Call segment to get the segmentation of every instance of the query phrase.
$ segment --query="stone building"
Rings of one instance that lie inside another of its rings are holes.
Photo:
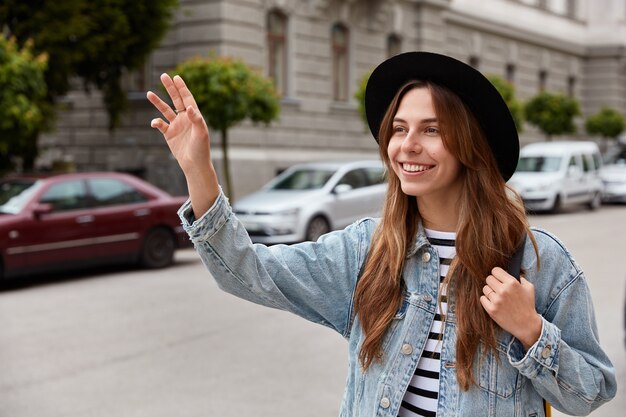
[[[513,82],[520,100],[528,99],[542,89],[562,92],[578,98],[585,116],[606,104],[626,113],[626,4],[618,0],[192,0],[182,0],[169,33],[142,70],[126,77],[131,106],[120,129],[110,133],[99,96],[76,91],[67,95],[56,131],[41,138],[42,156],[38,164],[45,166],[59,159],[73,162],[80,170],[113,170],[133,172],[174,193],[185,193],[184,180],[158,133],[149,128],[149,122],[156,115],[145,99],[145,90],[158,88],[158,76],[187,58],[210,53],[239,57],[274,78],[282,96],[280,120],[267,127],[244,123],[230,131],[231,154],[235,195],[240,196],[256,189],[282,169],[298,161],[378,157],[375,144],[358,115],[353,95],[362,76],[385,58],[402,51],[423,50],[445,53],[469,63],[485,73],[499,75]],[[521,141],[541,140],[541,134],[527,127]],[[219,166],[220,146],[214,146],[214,159]],[[219,144],[219,134],[213,134],[213,144]]]

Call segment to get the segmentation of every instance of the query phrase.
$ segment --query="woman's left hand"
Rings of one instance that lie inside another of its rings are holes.
[[[501,328],[510,333],[520,341],[526,351],[539,339],[542,327],[542,319],[535,309],[535,292],[534,285],[523,277],[519,281],[500,267],[495,267],[486,279],[486,284],[483,288],[483,294],[480,298],[480,302],[487,313]]]

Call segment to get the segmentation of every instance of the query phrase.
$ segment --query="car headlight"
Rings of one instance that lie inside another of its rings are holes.
[[[270,235],[283,235],[290,234],[294,233],[296,226],[297,221],[297,217],[300,211],[300,208],[293,208],[272,213],[273,221],[265,226],[266,232]],[[280,218],[281,222],[276,222],[276,218]]]

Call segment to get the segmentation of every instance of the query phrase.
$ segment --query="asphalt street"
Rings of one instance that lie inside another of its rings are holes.
[[[220,291],[192,250],[178,251],[176,266],[160,271],[113,268],[32,279],[0,291],[0,417],[243,417],[318,417],[338,415],[347,369],[347,344],[337,333],[285,313],[244,302]],[[595,212],[577,209],[558,215],[531,216],[531,224],[553,231],[568,247],[585,271],[595,304],[601,341],[615,364],[620,384],[617,398],[593,413],[593,417],[623,417],[626,409],[626,352],[624,348],[623,310],[626,281],[626,206],[606,206]]]

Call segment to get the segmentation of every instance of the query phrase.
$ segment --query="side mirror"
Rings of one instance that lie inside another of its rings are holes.
[[[333,189],[333,193],[339,195],[350,191],[354,188],[351,185],[347,184],[339,184]]]
[[[50,213],[53,211],[53,206],[50,204],[46,203],[42,204],[41,203],[36,205],[33,209],[33,216],[38,219],[40,219],[42,215]]]

